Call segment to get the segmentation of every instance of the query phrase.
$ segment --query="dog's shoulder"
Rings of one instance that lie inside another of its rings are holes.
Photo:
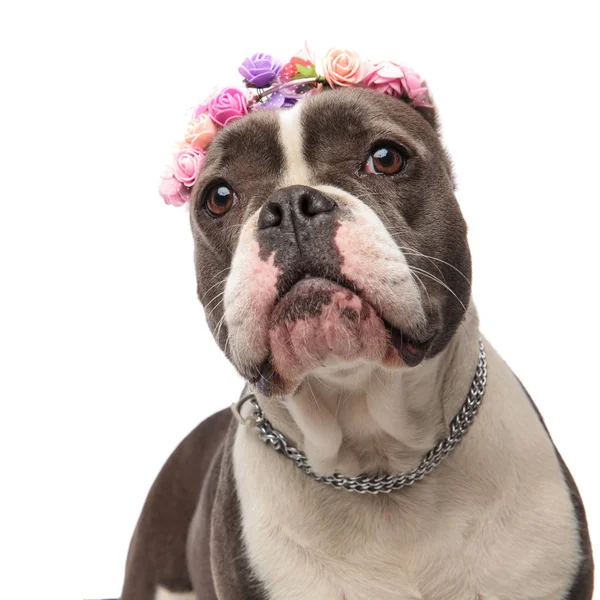
[[[221,419],[217,419],[221,438],[221,442],[205,475],[194,515],[189,526],[187,544],[187,558],[190,577],[194,590],[202,590],[206,598],[227,598],[231,600],[263,600],[266,596],[261,584],[256,578],[249,564],[243,538],[239,500],[233,467],[232,450],[238,423],[228,409],[223,429]]]
[[[592,600],[594,585],[594,568],[593,555],[585,509],[580,493],[572,475],[560,453],[556,447],[546,424],[537,406],[521,380],[517,377],[518,382],[551,441],[554,447],[557,459],[567,487],[568,487],[579,531],[581,558],[578,569],[566,600]]]
[[[514,480],[510,485],[518,485],[527,502],[535,501],[544,490],[553,489],[552,495],[544,505],[550,512],[545,527],[550,531],[553,525],[567,524],[573,535],[569,534],[573,546],[569,553],[575,560],[573,577],[565,600],[591,600],[593,592],[593,556],[584,506],[579,491],[571,474],[556,446],[540,411],[522,382],[509,366],[490,347],[493,380],[489,390],[488,407],[494,408],[491,423],[506,423],[513,432],[503,431],[510,442],[506,449],[511,451],[513,458],[513,468],[517,467],[521,474],[526,474],[527,487]],[[562,544],[564,549],[569,545],[566,538],[552,542]],[[502,452],[498,455],[502,461],[507,452]],[[553,481],[554,488],[548,488]],[[523,504],[519,510],[525,510]]]

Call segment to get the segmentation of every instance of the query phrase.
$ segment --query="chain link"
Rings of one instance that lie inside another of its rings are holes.
[[[420,480],[440,464],[442,460],[451,452],[462,439],[475,418],[482,401],[487,386],[487,361],[484,344],[480,338],[479,343],[479,359],[469,392],[463,405],[450,424],[448,435],[425,455],[418,466],[409,471],[400,474],[375,477],[360,475],[356,477],[348,477],[335,473],[331,475],[319,475],[313,472],[304,453],[293,446],[280,431],[274,428],[261,409],[255,396],[251,394],[243,398],[239,404],[248,401],[252,408],[252,412],[249,418],[258,431],[260,439],[291,460],[307,475],[319,482],[351,492],[372,494],[387,493],[409,486]]]

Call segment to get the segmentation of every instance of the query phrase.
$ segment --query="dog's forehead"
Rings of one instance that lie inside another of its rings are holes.
[[[240,178],[256,177],[261,178],[280,175],[289,161],[290,148],[298,152],[308,162],[322,159],[322,152],[355,152],[356,147],[372,142],[376,138],[401,138],[425,150],[430,143],[436,143],[436,134],[428,123],[413,109],[400,100],[360,89],[337,90],[307,98],[292,108],[267,110],[254,112],[233,123],[221,132],[208,150],[203,176],[221,170],[235,169]]]
[[[279,138],[279,119],[277,110],[264,110],[264,111],[252,113],[231,124],[220,132],[208,148],[201,178],[206,178],[206,174],[211,175],[213,171],[235,167],[240,168],[251,167],[251,171],[247,175],[254,174],[258,176],[278,173],[283,163],[283,154]],[[257,173],[252,169],[258,169]]]
[[[306,100],[302,107],[303,138],[306,146],[323,143],[335,136],[336,141],[362,139],[366,137],[401,136],[416,142],[422,139],[424,143],[435,136],[433,130],[417,112],[401,100],[360,88],[351,88],[343,90],[337,90],[332,93],[316,95]]]

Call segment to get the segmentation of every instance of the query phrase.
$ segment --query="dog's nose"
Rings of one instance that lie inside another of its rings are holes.
[[[262,207],[257,224],[259,229],[279,228],[283,230],[293,230],[298,234],[313,228],[326,221],[330,220],[336,206],[335,202],[317,190],[307,186],[295,185],[280,189],[273,194]]]

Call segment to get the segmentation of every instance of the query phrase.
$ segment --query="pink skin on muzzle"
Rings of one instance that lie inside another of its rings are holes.
[[[310,296],[314,295],[313,280],[300,281],[279,303],[272,313],[269,335],[273,367],[282,379],[289,382],[296,381],[309,372],[326,364],[331,357],[353,362],[358,359],[375,362],[385,361],[391,349],[388,342],[388,335],[384,325],[371,306],[354,293],[332,282],[317,280],[321,289],[329,294],[329,299],[313,311]],[[294,304],[306,305],[307,310],[298,312],[292,309]]]

